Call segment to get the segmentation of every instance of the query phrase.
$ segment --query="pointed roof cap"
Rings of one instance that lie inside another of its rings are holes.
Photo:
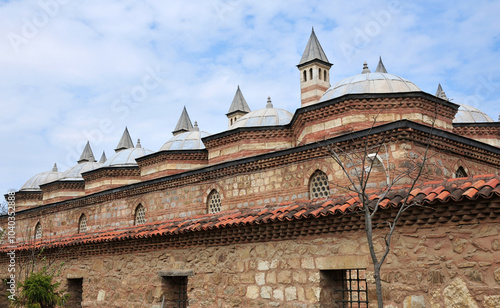
[[[381,57],[379,57],[379,62],[378,64],[375,72],[378,73],[387,73],[387,71],[382,61]]]
[[[87,141],[87,143],[78,161],[79,165],[80,163],[89,162],[96,162],[92,151],[90,145],[89,141]],[[56,165],[55,167],[57,168]]]
[[[172,133],[175,135],[176,135],[183,132],[192,130],[193,126],[188,114],[185,105],[182,112],[182,113],[174,130]]]
[[[107,160],[107,158],[105,153],[104,150],[99,161],[99,163],[104,164]]]
[[[228,115],[235,112],[240,111],[247,113],[251,111],[240,89],[239,84],[236,91],[236,92],[229,110],[227,114]]]
[[[115,152],[118,152],[125,149],[132,148],[134,147],[132,140],[128,131],[128,128],[126,127],[124,132],[115,150]]]
[[[370,68],[369,70],[368,65],[366,61],[363,64],[363,69],[361,74],[364,74],[371,73]]]
[[[438,86],[435,96],[442,99],[447,100],[449,100],[446,95],[442,88],[442,87],[439,83]]]
[[[313,27],[312,32],[299,64],[297,66],[299,67],[305,64],[315,60],[319,60],[325,64],[331,66],[326,55],[321,46],[318,39],[315,34]]]

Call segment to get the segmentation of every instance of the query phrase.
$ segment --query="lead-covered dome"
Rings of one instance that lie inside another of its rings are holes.
[[[292,113],[284,109],[274,108],[269,97],[267,104],[265,108],[250,112],[239,119],[232,125],[231,124],[230,129],[233,129],[241,127],[270,126],[284,125],[289,124],[293,116]]]
[[[455,123],[468,123],[489,122],[494,122],[493,119],[483,112],[478,109],[468,105],[462,104],[458,104],[459,108],[455,117],[453,121]]]
[[[131,166],[137,166],[136,158],[144,156],[153,153],[153,151],[139,147],[129,148],[121,150],[116,153],[107,160],[102,166],[105,167],[110,167]]]
[[[363,94],[368,93],[372,94],[377,93],[395,93],[421,91],[420,88],[410,81],[406,79],[393,74],[387,73],[380,59],[379,65],[375,73],[371,73],[367,66],[366,62],[364,63],[363,72],[360,74],[348,77],[343,79],[326,91],[320,100],[322,102],[348,94]]]
[[[210,135],[210,134],[206,132],[197,130],[192,130],[194,131],[189,131],[178,134],[173,137],[164,144],[160,149],[160,151],[165,150],[191,150],[204,149],[205,147],[201,139]],[[195,128],[197,127],[195,123]]]
[[[82,174],[83,173],[99,168],[103,165],[99,163],[94,161],[90,161],[88,162],[81,162],[64,172],[60,180],[79,180],[83,179]]]
[[[55,163],[54,166],[51,171],[42,172],[37,174],[29,179],[21,188],[20,191],[40,191],[40,185],[55,181],[59,179],[63,176],[63,173],[58,171],[57,165]]]

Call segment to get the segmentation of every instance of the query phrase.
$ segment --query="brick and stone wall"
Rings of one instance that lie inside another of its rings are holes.
[[[84,258],[61,258],[55,263],[64,262],[61,273],[57,279],[63,283],[63,288],[74,288],[74,280],[82,277],[83,307],[159,307],[165,290],[165,285],[158,273],[162,271],[193,271],[194,275],[188,278],[188,296],[191,307],[321,307],[325,285],[322,281],[322,270],[367,269],[369,307],[375,307],[375,295],[373,275],[366,238],[362,230],[303,236],[290,240],[280,240],[216,246],[192,246],[157,250],[139,249],[135,252],[123,254],[90,255]],[[494,219],[467,224],[455,224],[451,223],[421,226],[403,226],[397,229],[393,240],[392,251],[382,269],[382,277],[386,307],[456,307],[498,307],[500,300],[500,220]],[[377,252],[382,250],[382,235],[387,229],[377,229],[375,239]],[[0,277],[7,277],[6,266],[0,266]]]

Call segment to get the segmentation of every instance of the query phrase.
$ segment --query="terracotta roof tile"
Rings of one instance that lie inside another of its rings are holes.
[[[343,198],[329,199],[325,201],[317,200],[310,201],[300,200],[274,205],[268,205],[262,208],[248,208],[213,214],[205,214],[192,217],[153,222],[137,226],[132,226],[111,230],[98,231],[47,239],[30,244],[18,245],[18,249],[26,249],[34,247],[54,247],[83,245],[89,243],[105,242],[179,234],[189,232],[202,232],[206,230],[225,228],[239,225],[268,223],[278,221],[303,219],[308,217],[312,219],[330,215],[339,215],[358,210],[361,205],[357,194],[349,194]],[[475,176],[473,183],[467,178],[427,182],[413,189],[407,201],[414,204],[431,205],[467,200],[496,198],[500,198],[500,177],[492,175]],[[396,207],[401,205],[405,200],[409,186],[406,184],[406,188],[398,187],[389,192],[384,199],[379,202],[382,209],[391,206]],[[370,206],[374,206],[380,197],[378,193],[374,192],[369,196]],[[0,247],[1,252],[9,249],[6,247]]]

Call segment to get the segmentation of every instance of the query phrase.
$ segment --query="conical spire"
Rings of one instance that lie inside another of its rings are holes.
[[[442,99],[447,100],[449,100],[446,95],[442,88],[443,87],[439,84],[438,83],[438,87],[436,93],[436,95],[435,96]]]
[[[364,74],[371,73],[371,72],[368,67],[366,60],[363,64],[363,69],[361,74]]]
[[[92,151],[90,145],[89,141],[88,141],[78,161],[78,163],[91,162],[96,162]]]
[[[54,163],[54,165],[52,169],[53,172],[58,172],[58,168],[56,163]]]
[[[107,160],[107,158],[104,151],[103,152],[99,161],[99,163],[104,164]]]
[[[193,126],[188,114],[185,105],[182,112],[182,113],[174,130],[172,133],[175,135],[179,134],[183,132],[189,131],[193,129]]]
[[[128,131],[127,127],[126,127],[124,132],[115,150],[115,152],[118,152],[125,149],[132,148],[134,147],[132,140]]]
[[[379,57],[379,62],[378,64],[375,72],[378,73],[387,73],[387,71],[382,61],[381,57]]]
[[[312,28],[312,32],[299,64],[297,65],[300,66],[314,60],[319,60],[328,64],[331,66],[326,55],[323,50],[316,35],[315,36],[314,28]]]
[[[234,112],[240,111],[243,112],[247,113],[251,111],[240,89],[239,84],[236,91],[236,92],[229,110],[227,114],[228,115]]]

